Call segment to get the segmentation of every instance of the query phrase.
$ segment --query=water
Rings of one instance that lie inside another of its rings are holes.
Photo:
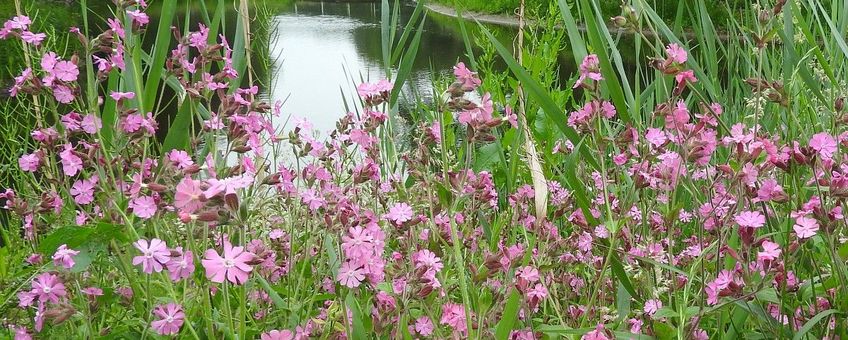
[[[380,3],[335,3],[301,2],[272,18],[276,31],[270,42],[270,53],[273,61],[272,80],[269,96],[272,102],[285,101],[283,111],[293,117],[308,118],[318,130],[325,132],[333,129],[336,120],[345,114],[345,101],[353,106],[356,96],[355,85],[363,81],[375,81],[384,78],[381,43]],[[434,73],[448,74],[457,61],[464,60],[465,46],[458,28],[429,18],[425,23],[418,55],[404,92],[414,92],[425,97],[432,96],[431,79]],[[414,9],[414,3],[405,3],[401,9],[401,26],[408,21]]]

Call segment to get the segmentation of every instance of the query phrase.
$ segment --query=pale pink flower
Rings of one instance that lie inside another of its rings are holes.
[[[65,104],[69,104],[76,98],[71,88],[67,86],[63,85],[55,85],[53,88],[53,94],[55,99],[60,103]]]
[[[837,142],[829,133],[823,132],[813,135],[809,142],[809,146],[818,152],[818,153],[823,159],[827,160],[831,159],[833,155],[837,150]]]
[[[195,269],[193,254],[191,251],[183,251],[182,247],[178,247],[173,250],[177,253],[177,256],[172,256],[166,264],[171,279],[176,282],[182,279],[189,278]]]
[[[594,330],[587,333],[582,336],[580,340],[611,340],[611,338],[607,336],[606,330],[603,324],[599,323]]]
[[[165,305],[158,305],[152,313],[158,318],[150,323],[152,328],[158,335],[171,335],[178,334],[180,329],[184,322],[185,315],[181,306],[174,303],[169,303]]]
[[[82,159],[74,153],[73,148],[70,144],[65,144],[63,151],[60,152],[60,158],[62,165],[64,174],[67,176],[73,176],[77,174],[82,168]]]
[[[79,180],[75,181],[70,190],[70,192],[76,204],[85,205],[91,203],[94,199],[94,189],[97,182],[97,177],[93,177],[89,179]]]
[[[779,245],[775,243],[768,240],[764,240],[762,244],[763,251],[758,252],[758,261],[771,261],[775,260],[780,257],[781,251]]]
[[[657,299],[651,299],[646,301],[644,305],[643,310],[647,315],[652,316],[663,306],[661,301]]]
[[[110,95],[111,98],[116,101],[120,101],[124,99],[128,99],[130,100],[135,98],[135,93],[133,92],[122,92],[112,91]]]
[[[194,180],[189,177],[184,177],[178,184],[174,196],[174,206],[184,212],[190,214],[198,210],[204,206],[203,198],[203,194],[198,181]]]
[[[358,265],[351,262],[353,261],[347,261],[342,264],[338,271],[337,279],[342,285],[350,288],[354,288],[358,287],[365,278],[366,272]]]
[[[37,153],[32,153],[30,154],[25,154],[20,157],[18,161],[20,167],[22,171],[29,172],[36,172],[40,166],[40,158]]]
[[[666,143],[667,139],[665,132],[663,130],[656,128],[648,128],[645,137],[649,143],[655,147],[659,147]]]
[[[75,262],[73,257],[79,254],[79,251],[68,248],[66,244],[62,244],[62,245],[58,247],[52,258],[55,266],[60,266],[70,270],[74,266]]]
[[[21,39],[25,42],[34,46],[39,46],[43,41],[46,37],[46,33],[35,33],[28,31],[23,31],[21,34]]]
[[[686,50],[685,50],[676,43],[672,43],[666,47],[666,52],[670,60],[676,63],[681,64],[685,64],[688,58],[688,54]]]
[[[84,289],[82,289],[82,293],[86,295],[91,297],[102,296],[103,294],[103,290],[97,287],[88,287]]]
[[[799,216],[795,221],[793,228],[798,238],[803,239],[810,238],[816,235],[816,234],[819,229],[819,224],[815,218],[811,218],[804,216]]]
[[[66,82],[73,82],[77,80],[79,74],[79,70],[76,64],[69,61],[57,61],[52,70],[52,75],[57,79]]]
[[[150,274],[154,272],[161,272],[164,264],[168,263],[170,259],[170,253],[164,241],[154,238],[148,244],[148,241],[144,239],[140,239],[133,244],[143,255],[133,257],[133,265],[137,265],[141,264],[143,272]]]
[[[684,84],[691,83],[689,84],[698,82],[698,80],[695,76],[693,71],[691,70],[687,70],[679,73],[675,76],[675,79],[679,86],[686,85]]]
[[[58,303],[60,299],[65,297],[67,293],[64,285],[56,274],[44,273],[36,277],[31,283],[32,291],[31,291],[42,303],[47,302]]]
[[[129,10],[126,12],[128,17],[136,24],[140,26],[143,26],[148,24],[149,23],[149,19],[148,15],[143,12],[139,10]]]
[[[274,330],[261,334],[260,339],[263,340],[294,340],[295,338],[294,334],[289,330]]]
[[[463,88],[467,90],[472,90],[476,88],[482,84],[481,80],[477,77],[477,73],[469,70],[463,62],[460,62],[452,68],[455,76],[460,83],[462,83]]]
[[[100,118],[93,114],[86,114],[83,118],[80,124],[82,130],[89,134],[93,134],[97,133],[102,126],[102,122]]]
[[[248,187],[254,182],[254,176],[250,173],[245,173],[241,175],[222,179],[210,178],[208,182],[210,186],[203,193],[206,198],[211,198],[223,192],[225,196],[228,195],[232,195],[236,194],[236,190]]]
[[[432,335],[435,327],[433,323],[428,316],[422,316],[415,321],[414,328],[416,332],[422,336],[428,336]]]
[[[765,216],[759,212],[755,211],[743,211],[735,216],[734,219],[741,227],[758,228],[762,227],[766,222]]]
[[[392,221],[396,224],[401,224],[408,221],[412,219],[413,213],[412,207],[405,203],[397,203],[390,208],[388,212],[384,217],[388,220]]]
[[[221,283],[227,280],[236,285],[240,285],[246,282],[250,273],[253,268],[247,263],[254,259],[255,255],[244,250],[242,246],[234,247],[229,241],[224,241],[224,246],[223,257],[219,255],[217,251],[213,249],[206,250],[202,264],[206,271],[206,275],[212,282]]]
[[[466,317],[463,305],[451,303],[446,303],[442,308],[442,316],[439,324],[447,325],[453,328],[455,332],[464,334],[467,330]]]
[[[133,199],[129,204],[129,208],[133,209],[133,214],[143,219],[148,219],[155,215],[158,209],[155,201],[153,197],[147,196],[140,196]]]
[[[190,155],[186,151],[178,150],[173,150],[168,153],[168,160],[175,166],[179,169],[184,170],[190,166],[195,165]]]
[[[577,88],[584,84],[587,78],[592,80],[597,81],[603,80],[599,67],[599,60],[596,54],[590,54],[585,57],[579,66],[579,70],[580,76],[572,88]]]

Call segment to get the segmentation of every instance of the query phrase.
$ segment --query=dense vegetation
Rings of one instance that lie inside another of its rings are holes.
[[[645,0],[633,0],[613,19],[593,0],[551,1],[508,48],[482,26],[471,30],[461,24],[468,50],[449,77],[433,79],[434,101],[425,101],[401,90],[417,54],[425,12],[420,3],[409,23],[397,23],[397,2],[382,1],[384,79],[359,83],[349,109],[330,134],[318,134],[305,119],[288,121],[283,103],[264,103],[259,95],[264,76],[254,71],[252,8],[247,0],[209,2],[199,14],[176,20],[177,1],[163,1],[155,8],[140,0],[119,0],[102,27],[92,27],[85,1],[81,1],[82,28],[47,34],[29,16],[17,15],[4,22],[0,38],[18,45],[25,67],[17,72],[1,111],[5,140],[0,149],[17,160],[6,170],[14,187],[0,192],[0,207],[11,216],[0,228],[0,338],[215,338],[242,339],[369,338],[580,339],[841,338],[848,336],[848,221],[844,215],[848,186],[846,107],[848,2],[766,1],[727,18],[726,33],[720,34],[705,0],[694,1],[670,24]],[[562,49],[570,50],[578,70],[565,82],[554,72]],[[81,43],[76,55],[55,43],[64,34]],[[634,33],[635,40],[611,35],[605,21]],[[626,45],[639,65],[624,65],[620,50]],[[400,97],[413,104],[401,119]],[[17,143],[11,137],[23,130],[29,138]],[[177,114],[161,121],[171,105]]]

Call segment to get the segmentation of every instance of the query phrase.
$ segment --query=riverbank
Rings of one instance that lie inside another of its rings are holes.
[[[471,11],[462,11],[462,19],[469,21],[511,27],[519,27],[519,21],[517,15],[493,14],[489,14]],[[457,18],[461,17],[455,9],[451,7],[431,2],[429,2],[424,5],[430,11],[442,15]],[[635,34],[632,30],[623,29],[607,24],[607,28],[611,34]],[[688,40],[696,38],[696,33],[688,30],[682,33],[681,37]],[[728,36],[726,32],[718,32],[717,38],[723,41],[727,40]],[[656,36],[656,32],[646,30],[641,33],[649,37]],[[582,32],[586,30],[585,25],[579,24],[577,29]],[[525,24],[532,25],[533,19],[527,19]]]

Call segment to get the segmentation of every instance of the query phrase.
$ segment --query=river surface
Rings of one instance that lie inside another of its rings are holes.
[[[284,101],[283,111],[294,117],[308,118],[319,131],[326,132],[334,128],[336,120],[346,113],[346,101],[350,108],[357,104],[355,86],[363,81],[375,81],[385,78],[382,57],[381,18],[380,3],[339,3],[301,2],[292,5],[290,9],[271,18],[275,31],[270,40],[270,51],[273,62],[271,87],[267,91],[272,102]],[[404,90],[406,94],[414,93],[426,97],[432,97],[431,78],[437,73],[447,74],[456,62],[464,59],[465,45],[456,27],[438,23],[428,18],[425,23],[418,54]],[[403,3],[400,12],[402,26],[408,21],[414,9],[414,3]]]

